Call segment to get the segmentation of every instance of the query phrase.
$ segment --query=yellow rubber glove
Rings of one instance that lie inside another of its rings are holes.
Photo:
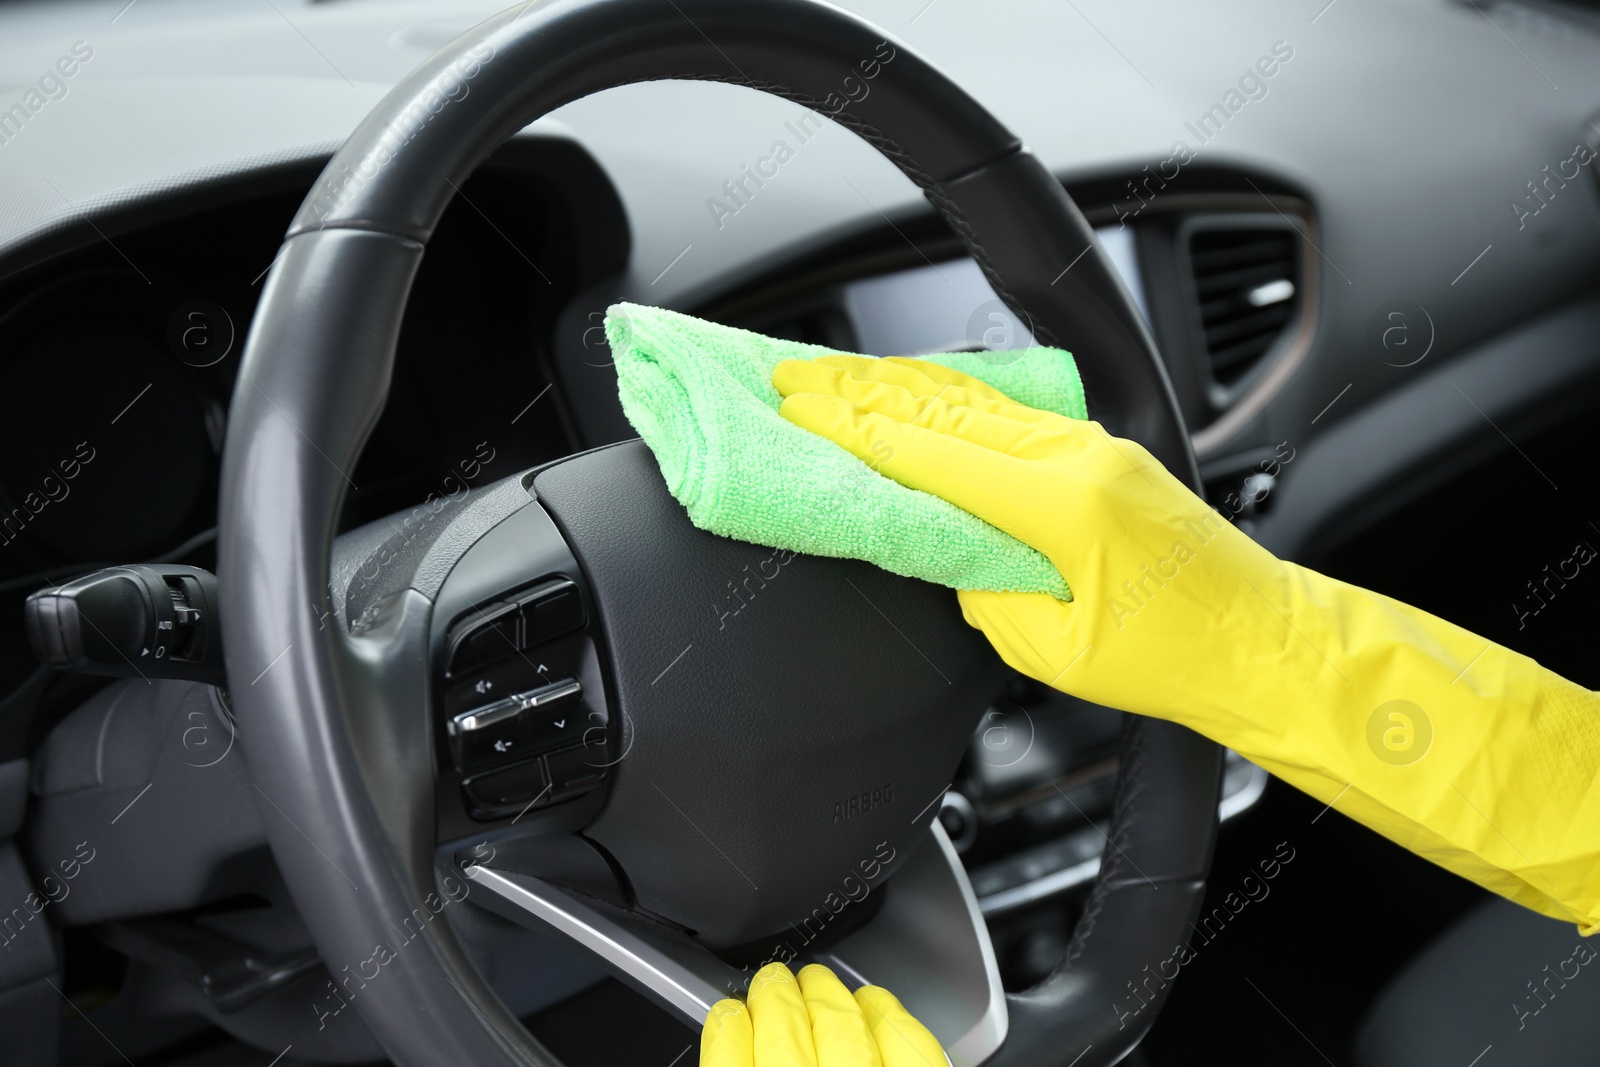
[[[717,1002],[708,1013],[701,1040],[701,1067],[947,1067],[948,1061],[935,1038],[885,988],[864,986],[852,994],[828,968],[814,963],[803,968],[797,978],[780,962],[763,967],[750,982],[747,1005],[731,998]]]
[[[1070,604],[1043,594],[960,592],[964,615],[1018,671],[1093,702],[1185,724],[1424,857],[1543,914],[1580,923],[1586,936],[1600,927],[1600,698],[1517,654],[1418,609],[1273,557],[1177,480],[1138,444],[1111,436],[1100,426],[1022,407],[969,376],[917,360],[838,357],[782,363],[773,374],[785,418],[834,441],[901,484],[940,496],[1037,548],[1057,566],[1074,592]]]

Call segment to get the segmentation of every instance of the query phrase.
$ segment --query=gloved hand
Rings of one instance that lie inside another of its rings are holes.
[[[936,1039],[887,990],[873,986],[860,987],[853,995],[828,968],[814,963],[802,968],[797,979],[782,962],[761,968],[749,984],[748,1005],[732,998],[715,1003],[708,1014],[701,1039],[701,1067],[944,1067],[948,1062]]]
[[[1436,863],[1545,914],[1600,928],[1600,698],[1519,655],[1420,610],[1273,557],[1180,483],[1137,443],[1112,437],[1100,426],[1022,407],[975,379],[918,360],[839,357],[781,363],[774,373],[784,417],[843,446],[887,477],[948,500],[1040,550],[1057,566],[1075,594],[1070,604],[1042,594],[961,591],[963,613],[1011,666],[1036,679],[1096,703],[1184,723]]]

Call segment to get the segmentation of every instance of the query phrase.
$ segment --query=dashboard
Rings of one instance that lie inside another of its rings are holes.
[[[112,563],[145,560],[212,566],[220,452],[243,346],[280,235],[315,172],[298,166],[217,192],[220,201],[61,254],[2,283],[8,311],[0,321],[0,378],[8,397],[72,398],[72,402],[23,405],[7,429],[17,443],[0,462],[0,498],[8,512],[0,586],[17,603],[42,581]],[[572,139],[530,134],[513,142],[466,184],[431,243],[406,316],[391,397],[358,466],[349,472],[343,528],[382,531],[385,516],[459,495],[573,452],[633,436],[618,407],[606,349],[590,302],[614,287],[629,256],[631,227],[606,172]],[[1116,778],[1120,716],[1019,679],[988,713],[939,815],[969,867],[981,909],[990,917],[1007,979],[1019,987],[1036,980],[1064,948],[1074,915],[1071,895],[1094,879]],[[1252,391],[1266,397],[1304,349],[1313,326],[1315,267],[1288,214],[1314,226],[1308,203],[1280,192],[1266,214],[1222,189],[1153,210],[1131,225],[1112,220],[1127,208],[1095,201],[1094,187],[1074,190],[1098,222],[1097,236],[1152,330],[1162,337],[1186,411],[1201,433]],[[973,349],[1002,361],[1035,342],[1028,325],[1003,304],[952,235],[929,215],[866,231],[696,308],[702,315],[772,334],[878,355]],[[79,686],[44,687],[19,632],[8,644],[5,684],[17,702],[32,701],[28,733],[8,740],[19,751],[84,694]],[[1261,798],[1267,775],[1230,755],[1220,811],[1230,819]],[[493,822],[515,814],[527,798],[481,796],[489,774],[462,788],[452,776],[440,796],[466,788],[473,817]],[[1254,453],[1207,467],[1221,494],[1247,476]],[[453,803],[441,801],[441,833],[472,834]],[[441,753],[458,746],[455,736],[438,738]]]
[[[254,308],[284,230],[316,172],[303,167],[235,189],[229,203],[189,212],[53,258],[44,266],[0,283],[0,388],[9,405],[0,475],[0,588],[11,602],[48,579],[116,562],[146,560],[211,565],[218,477],[228,407]],[[576,450],[564,394],[553,394],[544,338],[557,311],[585,281],[617,267],[591,242],[581,250],[568,211],[587,202],[605,193],[592,160],[566,144],[530,163],[513,149],[470,181],[440,231],[417,282],[387,408],[358,466],[348,473],[347,528],[421,502],[448,497]],[[12,693],[35,672],[15,610],[4,612],[0,688]],[[486,213],[516,217],[497,227]],[[613,257],[626,254],[625,242],[608,246]]]
[[[1572,414],[1600,381],[1600,190],[1588,162],[1600,145],[1600,29],[1587,9],[1530,2],[1165,5],[1152,36],[1148,10],[1007,0],[976,21],[953,2],[847,4],[917,46],[1019,132],[1081,206],[1160,347],[1212,501],[1279,554],[1314,563],[1518,435]],[[140,559],[213,567],[219,460],[242,349],[283,232],[335,146],[398,77],[498,5],[366,0],[274,6],[146,0],[122,16],[94,4],[0,4],[0,69],[20,87],[86,34],[94,46],[63,96],[0,139],[0,764],[25,757],[93,689],[39,670],[22,635],[21,599],[48,580]],[[342,527],[353,531],[430,499],[455,497],[559,457],[634,436],[620,409],[601,322],[618,299],[667,306],[773,335],[879,356],[970,349],[1000,360],[1033,342],[1029,324],[1001,303],[954,235],[893,169],[838,127],[795,136],[799,107],[729,85],[655,83],[579,101],[521,132],[464,184],[429,247],[406,314],[389,402],[349,482]],[[992,925],[1008,985],[1024,988],[1058,960],[1099,857],[1115,776],[1120,715],[1016,679],[985,717],[940,813]],[[1230,819],[1261,799],[1266,773],[1229,757],[1220,812]],[[777,141],[793,150],[783,167],[736,198],[726,188]]]

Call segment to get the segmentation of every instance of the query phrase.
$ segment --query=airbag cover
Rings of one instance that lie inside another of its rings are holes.
[[[641,907],[688,928],[713,947],[743,945],[781,933],[792,946],[825,932],[849,900],[878,887],[920,839],[983,711],[1002,683],[1004,669],[979,633],[965,625],[951,590],[896,576],[859,561],[799,556],[698,531],[668,492],[652,455],[640,441],[632,441],[565,460],[536,475],[534,492],[564,533],[587,577],[603,632],[623,733],[606,806],[587,832],[621,864]]]

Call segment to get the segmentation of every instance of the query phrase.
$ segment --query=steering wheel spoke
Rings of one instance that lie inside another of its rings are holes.
[[[345,720],[349,742],[377,815],[391,846],[411,867],[433,850],[431,801],[435,768],[426,741],[429,718],[426,643],[432,604],[416,591],[408,588],[385,597],[366,614],[356,634],[335,630],[348,695]]]
[[[937,820],[911,858],[880,891],[883,900],[868,922],[820,950],[803,945],[783,961],[795,968],[814,961],[829,966],[851,987],[872,984],[889,988],[939,1040],[954,1067],[978,1067],[1004,1043],[1008,1029],[1007,1003],[988,933],[960,860]],[[465,873],[479,891],[471,897],[476,903],[529,929],[554,934],[598,959],[609,971],[697,1031],[716,1000],[744,995],[754,969],[735,967],[676,928],[525,874],[499,869],[491,862],[468,866]]]
[[[469,897],[474,903],[534,931],[551,934],[599,960],[614,975],[668,1011],[690,1028],[698,1030],[711,1006],[722,998],[741,995],[747,976],[679,930],[632,911],[581,894],[532,875],[475,864],[464,869],[477,891]]]

